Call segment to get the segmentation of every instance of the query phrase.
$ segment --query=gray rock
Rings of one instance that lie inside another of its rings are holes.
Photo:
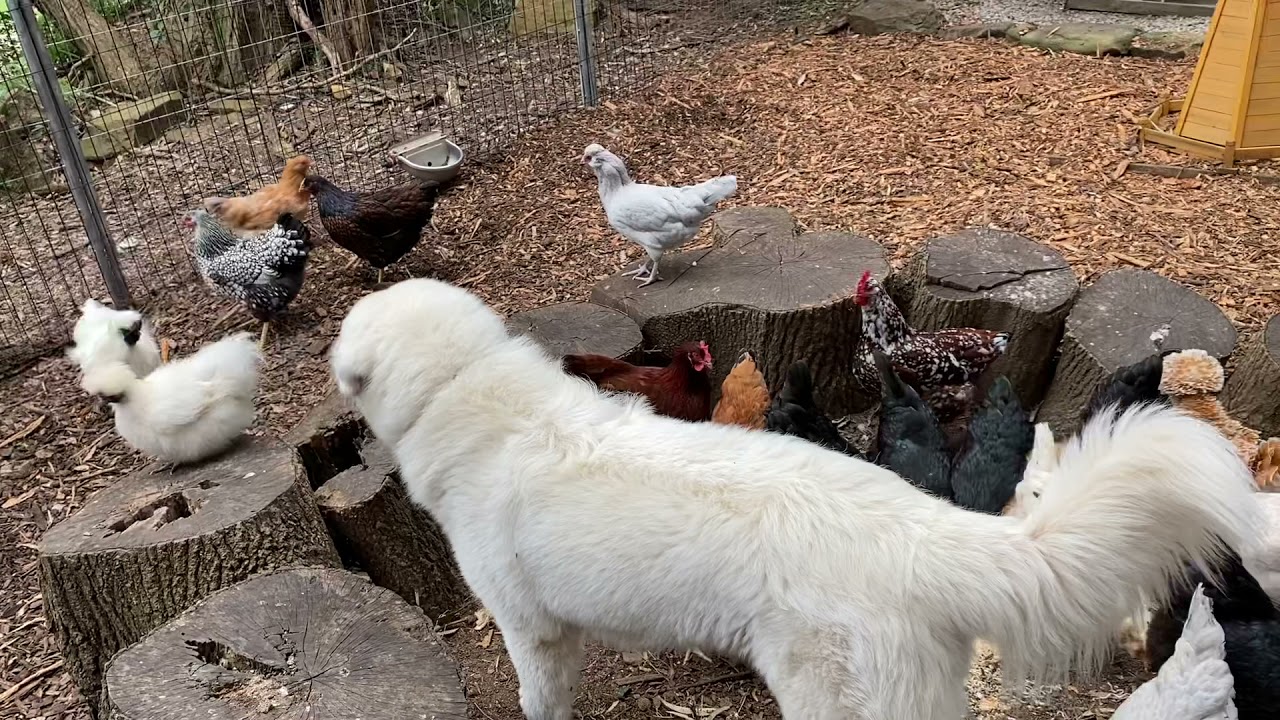
[[[113,108],[87,123],[85,136],[81,142],[86,158],[92,161],[101,161],[109,159],[131,148],[147,144],[164,134],[169,129],[186,121],[187,115],[183,95],[176,91],[156,95]]]
[[[940,33],[943,39],[977,38],[982,39],[999,38],[1003,39],[1008,37],[1008,32],[1015,24],[1011,22],[993,22],[956,26],[947,28]]]
[[[841,19],[823,32],[828,33],[844,30],[849,33],[865,35],[908,33],[936,35],[946,23],[945,16],[932,4],[919,0],[864,0],[841,12]]]
[[[1064,23],[1056,25],[1039,27],[1022,34],[1018,39],[1022,44],[1053,51],[1092,55],[1129,55],[1134,40],[1138,34],[1138,29],[1124,25],[1085,23]]]
[[[65,185],[59,172],[57,159],[52,154],[47,128],[35,93],[25,88],[15,87],[9,95],[0,102],[0,181],[13,183],[12,187],[27,191],[40,193],[64,190]]]
[[[1137,57],[1172,60],[1199,56],[1205,37],[1205,33],[1192,31],[1155,31],[1142,34],[1134,40],[1130,53]]]

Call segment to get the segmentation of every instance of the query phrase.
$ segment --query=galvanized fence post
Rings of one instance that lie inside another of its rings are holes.
[[[38,24],[32,0],[8,0],[8,5],[23,52],[31,71],[37,94],[63,165],[68,184],[111,299],[117,308],[131,307],[131,299],[114,244],[110,238],[88,166],[81,147],[73,118],[62,92],[53,61]]]
[[[581,84],[584,106],[591,107],[598,105],[599,99],[596,73],[593,30],[590,14],[590,5],[589,0],[574,0],[574,7],[578,54],[579,54]]]

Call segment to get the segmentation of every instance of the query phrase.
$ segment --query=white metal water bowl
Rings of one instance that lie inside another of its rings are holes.
[[[464,158],[464,152],[459,146],[446,138],[439,132],[433,132],[423,136],[403,143],[392,148],[390,154],[408,173],[419,180],[436,182],[442,184],[454,179],[458,174]]]

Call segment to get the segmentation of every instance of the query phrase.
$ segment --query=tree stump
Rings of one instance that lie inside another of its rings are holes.
[[[1052,360],[1078,287],[1073,271],[1060,253],[1019,235],[986,229],[974,229],[931,240],[904,273],[904,284],[911,299],[906,314],[913,327],[924,331],[962,326],[1011,332],[1011,343],[1004,356],[991,367],[990,373],[1007,375],[1025,407],[1034,407],[1043,397],[1052,375]]]
[[[338,390],[334,387],[285,437],[283,442],[295,448],[300,458],[310,486],[315,489],[344,469],[362,464],[362,460],[358,451],[367,431],[358,413],[352,409]]]
[[[575,354],[598,354],[631,361],[638,359],[641,354],[642,335],[638,326],[626,314],[593,303],[565,302],[513,314],[506,322],[511,333],[528,335],[556,355]]]
[[[1091,285],[1081,291],[1067,319],[1059,361],[1047,395],[1037,414],[1037,421],[1049,422],[1058,438],[1070,435],[1080,428],[1080,415],[1096,387],[1116,369],[1136,362],[1156,352],[1151,336],[1165,326],[1170,330],[1162,345],[1165,350],[1200,349],[1221,360],[1230,355],[1236,345],[1237,333],[1232,324],[1215,304],[1185,287],[1149,271],[1122,269],[1104,273]]]
[[[466,720],[466,700],[458,668],[447,655],[426,617],[392,593],[348,572],[330,569],[292,569],[258,576],[218,592],[113,658],[107,670],[102,704],[111,720],[243,720],[247,718],[360,718],[364,720]]]
[[[1227,381],[1222,396],[1224,405],[1232,416],[1247,426],[1260,432],[1264,439],[1280,435],[1280,315],[1271,318],[1262,332],[1255,337],[1238,360],[1233,372]]]
[[[861,272],[869,269],[877,279],[885,281],[891,271],[880,246],[866,237],[842,232],[799,233],[789,212],[779,208],[734,208],[714,215],[716,247],[669,254],[661,262],[661,281],[645,287],[618,273],[594,287],[591,301],[627,313],[641,328],[647,347],[668,352],[687,340],[706,340],[715,359],[713,384],[717,392],[740,350],[751,349],[771,389],[780,387],[792,362],[806,359],[821,390],[819,400],[826,412],[838,417],[867,407],[879,399],[865,395],[851,374],[861,321],[854,295]]]
[[[95,494],[79,512],[50,529],[42,540],[38,562],[45,610],[70,673],[91,704],[99,699],[102,668],[114,654],[211,593],[263,571],[290,565],[336,565],[339,558],[306,486],[293,451],[276,442],[259,439],[240,443],[234,450],[204,464],[182,467],[173,473],[140,471]]]
[[[472,598],[456,564],[446,535],[429,513],[412,503],[395,470],[394,460],[387,448],[375,440],[370,440],[360,449],[365,464],[346,469],[325,483],[316,493],[317,502],[347,566],[363,569],[374,582],[395,592],[408,602],[423,609],[431,619],[438,620],[464,610]]]

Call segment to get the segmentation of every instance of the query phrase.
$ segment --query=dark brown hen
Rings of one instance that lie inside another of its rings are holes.
[[[570,374],[589,379],[602,389],[644,395],[658,414],[694,422],[707,420],[711,413],[711,385],[709,372],[712,367],[712,358],[707,344],[703,341],[685,342],[675,349],[671,363],[665,367],[648,367],[638,366],[603,355],[583,354],[570,354],[563,357],[563,368]]]
[[[315,197],[322,225],[336,244],[350,251],[378,270],[378,281],[381,282],[383,269],[399,260],[415,247],[420,240],[423,228],[430,222],[438,192],[437,184],[413,181],[394,187],[363,193],[345,191],[324,177],[313,175],[306,178],[302,186]]]

